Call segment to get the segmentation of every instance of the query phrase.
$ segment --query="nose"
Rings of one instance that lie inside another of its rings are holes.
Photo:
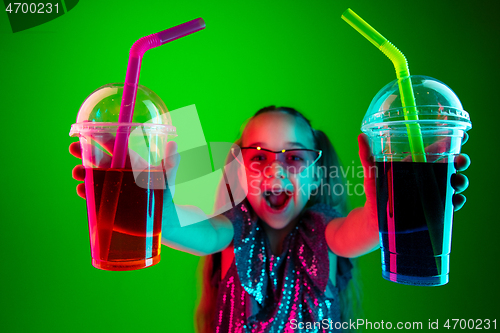
[[[285,177],[285,172],[281,163],[276,160],[273,161],[273,162],[264,169],[264,175],[267,179],[272,177],[284,179]]]

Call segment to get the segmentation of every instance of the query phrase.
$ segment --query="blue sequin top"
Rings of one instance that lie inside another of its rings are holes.
[[[308,332],[312,333],[327,332],[340,332],[335,327],[335,322],[340,322],[339,289],[345,288],[351,276],[351,262],[348,258],[338,257],[337,263],[336,287],[331,281],[329,275],[329,256],[325,236],[326,225],[331,219],[342,216],[330,206],[323,204],[317,204],[305,211],[296,227],[284,240],[282,254],[278,256],[272,254],[268,239],[262,228],[262,222],[247,210],[248,205],[245,201],[224,214],[234,223],[234,259],[223,280],[219,280],[214,333],[240,333]]]

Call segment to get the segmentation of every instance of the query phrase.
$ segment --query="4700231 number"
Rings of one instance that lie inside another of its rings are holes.
[[[49,14],[53,12],[55,7],[55,13],[58,13],[59,7],[58,9],[59,4],[57,3],[54,4],[50,3],[9,3],[6,9],[7,12],[16,14],[21,13],[25,14],[29,13],[34,14]]]
[[[488,319],[467,319],[469,320],[463,319],[448,319],[443,326],[448,329],[479,329],[477,330],[484,329],[492,329],[496,330],[496,319],[492,320]]]

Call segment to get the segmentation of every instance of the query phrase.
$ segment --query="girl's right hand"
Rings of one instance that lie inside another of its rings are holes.
[[[165,160],[166,175],[168,182],[170,190],[173,198],[175,190],[175,180],[177,171],[180,161],[180,156],[177,152],[177,143],[173,141],[169,141],[166,145]],[[76,180],[80,181],[84,181],[85,177],[85,169],[83,165],[79,164],[74,167],[72,171],[72,177]],[[69,149],[70,153],[77,158],[82,159],[81,147],[79,142],[74,142],[70,144]],[[76,191],[79,196],[85,199],[85,186],[82,182],[76,186]]]
[[[72,171],[72,177],[76,180],[80,181],[84,181],[85,177],[85,169],[83,165],[79,164],[74,167]],[[69,149],[70,153],[77,158],[81,159],[82,158],[81,154],[81,150],[80,143],[78,142],[74,142],[70,144]],[[76,191],[79,196],[85,199],[85,187],[83,183],[79,183],[76,187]]]
[[[362,165],[365,171],[365,176],[364,180],[365,192],[367,198],[367,202],[372,209],[372,216],[377,216],[376,209],[376,177],[375,173],[369,172],[370,168],[375,166],[375,163],[370,151],[368,136],[365,134],[358,135],[359,153]],[[468,187],[469,183],[468,178],[464,175],[460,173],[456,173],[450,178],[451,184],[456,193],[451,197],[455,212],[462,208],[466,201],[465,195],[461,194]],[[454,160],[455,169],[460,172],[466,170],[470,164],[470,159],[468,155],[462,153],[457,155]],[[427,153],[434,153],[442,151],[449,146],[449,139],[445,138],[425,148]],[[402,161],[411,162],[411,156],[409,156]]]

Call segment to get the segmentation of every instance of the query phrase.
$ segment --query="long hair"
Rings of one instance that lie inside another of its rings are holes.
[[[347,198],[347,191],[342,190],[341,195],[336,195],[334,189],[339,185],[345,190],[345,180],[342,176],[342,172],[329,173],[332,168],[341,169],[341,164],[336,152],[328,137],[323,131],[313,129],[309,120],[294,108],[269,106],[259,110],[248,121],[261,114],[271,112],[283,112],[304,120],[311,129],[315,144],[315,148],[323,151],[322,155],[318,162],[318,170],[324,171],[315,175],[321,177],[320,190],[313,192],[306,206],[309,207],[317,203],[325,203],[336,209],[343,217],[349,213],[349,204]],[[217,287],[220,280],[221,253],[216,253],[202,258],[202,294],[196,314],[196,325],[199,333],[211,333],[216,315],[215,310],[218,291]],[[361,316],[361,301],[358,273],[357,260],[353,259],[353,277],[346,288],[340,291],[341,322],[354,320]],[[221,182],[221,189],[229,188],[225,181]],[[241,136],[235,143],[241,145]],[[251,205],[246,206],[251,210]]]

